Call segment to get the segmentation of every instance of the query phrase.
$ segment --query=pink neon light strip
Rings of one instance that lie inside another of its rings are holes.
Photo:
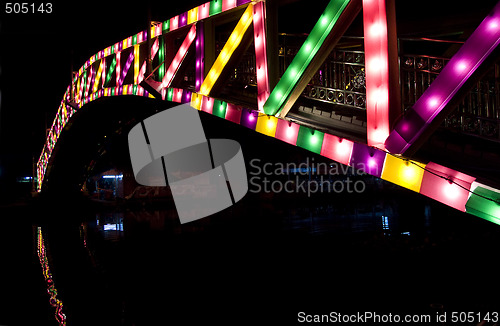
[[[267,54],[266,38],[265,19],[265,2],[260,2],[253,6],[254,45],[255,44],[257,83],[257,98],[259,111],[263,112],[263,107],[269,96],[270,92],[268,77]]]
[[[82,74],[81,77],[78,81],[78,92],[77,101],[81,101],[80,100],[82,97],[84,91],[83,87],[83,83],[84,79]]]
[[[106,61],[104,58],[102,61],[103,67],[101,77],[101,83],[100,87],[103,88],[106,80]]]
[[[198,20],[201,20],[209,17],[210,2],[208,2],[199,6],[198,7]]]
[[[144,78],[144,75],[146,71],[146,63],[142,63],[144,64],[141,67],[140,72],[139,70],[138,83],[136,84],[140,84]]]
[[[159,40],[157,37],[151,49],[151,59],[153,59],[156,55],[159,49]]]
[[[174,88],[173,91],[173,97],[172,101],[177,103],[181,103],[182,101],[182,99],[183,89]]]
[[[171,63],[163,79],[162,83],[162,87],[170,87],[170,86],[177,71],[184,59],[187,53],[189,48],[196,37],[196,26],[197,25],[193,24],[182,44]]]
[[[222,11],[230,10],[231,9],[237,6],[237,1],[235,0],[222,0]]]
[[[366,101],[367,123],[367,141],[368,145],[384,149],[384,143],[390,132],[389,115],[389,77],[387,27],[386,8],[386,4],[385,0],[363,0],[364,39],[365,55],[366,91],[367,97]]]
[[[121,52],[117,52],[119,53],[116,53],[116,69],[115,67],[116,73],[116,81],[117,85],[119,85],[119,81],[121,76],[120,62],[121,56]]]
[[[176,16],[171,18],[170,21],[170,31],[172,31],[178,29],[179,21],[179,15]]]

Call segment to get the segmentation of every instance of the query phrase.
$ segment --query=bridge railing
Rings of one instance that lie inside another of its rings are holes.
[[[343,111],[347,108],[356,110],[350,111],[362,119],[366,104],[366,94],[364,64],[363,37],[343,37],[332,53],[311,80],[302,97],[313,101],[317,106],[313,111],[324,116],[330,116],[322,112],[323,103],[333,104]],[[399,38],[400,50],[399,54],[401,94],[402,104],[401,113],[414,104],[439,74],[448,62],[456,47],[460,46],[464,42],[424,38]],[[465,96],[456,109],[443,122],[442,127],[458,132],[500,142],[500,65],[496,63],[489,67],[487,72],[472,88]],[[301,34],[280,34],[280,45],[279,49],[280,65],[281,75],[292,60],[305,36]],[[323,109],[332,111],[331,107]],[[442,55],[433,55],[435,52]],[[407,50],[417,53],[405,52]]]
[[[366,109],[366,98],[365,75],[364,68],[365,62],[362,37],[343,37],[334,50],[330,54],[316,74],[314,75],[302,96],[320,102],[329,103],[361,110]],[[306,37],[302,34],[288,34],[282,33],[280,36],[279,58],[280,56],[280,73],[282,74],[290,63],[293,57],[297,52],[301,42]]]

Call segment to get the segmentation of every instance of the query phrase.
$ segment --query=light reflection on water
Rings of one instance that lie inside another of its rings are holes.
[[[337,307],[356,299],[362,292],[365,299],[375,297],[380,293],[393,291],[413,294],[422,291],[429,296],[437,289],[436,282],[445,289],[447,284],[440,279],[456,268],[458,259],[469,239],[456,231],[464,231],[461,215],[445,215],[454,212],[410,197],[404,201],[396,194],[383,200],[375,196],[371,199],[344,201],[312,201],[308,204],[261,202],[257,206],[251,198],[243,207],[234,207],[220,214],[181,226],[174,209],[151,209],[91,212],[78,224],[49,223],[46,227],[51,238],[51,246],[60,249],[50,259],[56,267],[55,276],[68,317],[68,325],[138,325],[169,324],[180,325],[218,321],[224,324],[258,308],[258,313],[251,320],[257,322],[264,316],[277,319],[276,323],[283,324],[283,318],[293,318],[295,309],[305,309],[310,305],[317,308],[326,303]],[[443,233],[451,219],[456,219],[458,228]],[[408,281],[401,291],[398,283],[403,275]],[[276,307],[277,302],[286,307],[284,312]],[[447,290],[453,293],[452,285]]]
[[[50,268],[49,262],[47,256],[47,250],[45,245],[41,227],[36,227],[37,237],[36,235],[37,243],[37,251],[40,264],[47,288],[47,292],[50,296],[49,301],[50,305],[55,308],[55,318],[59,325],[66,325],[66,316],[63,311],[63,302],[58,298],[58,294],[52,275]]]

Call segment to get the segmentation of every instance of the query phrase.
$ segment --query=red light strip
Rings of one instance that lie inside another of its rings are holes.
[[[364,39],[365,53],[366,95],[367,129],[367,141],[368,145],[384,149],[384,143],[390,133],[389,112],[389,86],[388,41],[386,7],[386,0],[363,0]]]

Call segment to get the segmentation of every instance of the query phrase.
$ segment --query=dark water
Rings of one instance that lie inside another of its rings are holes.
[[[297,323],[297,312],[304,311],[315,313],[370,311],[433,313],[444,310],[473,311],[496,309],[499,299],[496,273],[500,246],[500,227],[445,207],[410,192],[391,188],[373,190],[358,196],[297,199],[287,197],[270,200],[250,195],[228,210],[195,222],[179,225],[174,206],[122,208],[89,207],[85,202],[56,202],[3,209],[0,229],[4,256],[1,325],[58,325],[65,318],[67,325],[191,325],[195,324],[232,325],[248,324],[289,325]],[[51,270],[50,281],[43,275],[43,268]]]

